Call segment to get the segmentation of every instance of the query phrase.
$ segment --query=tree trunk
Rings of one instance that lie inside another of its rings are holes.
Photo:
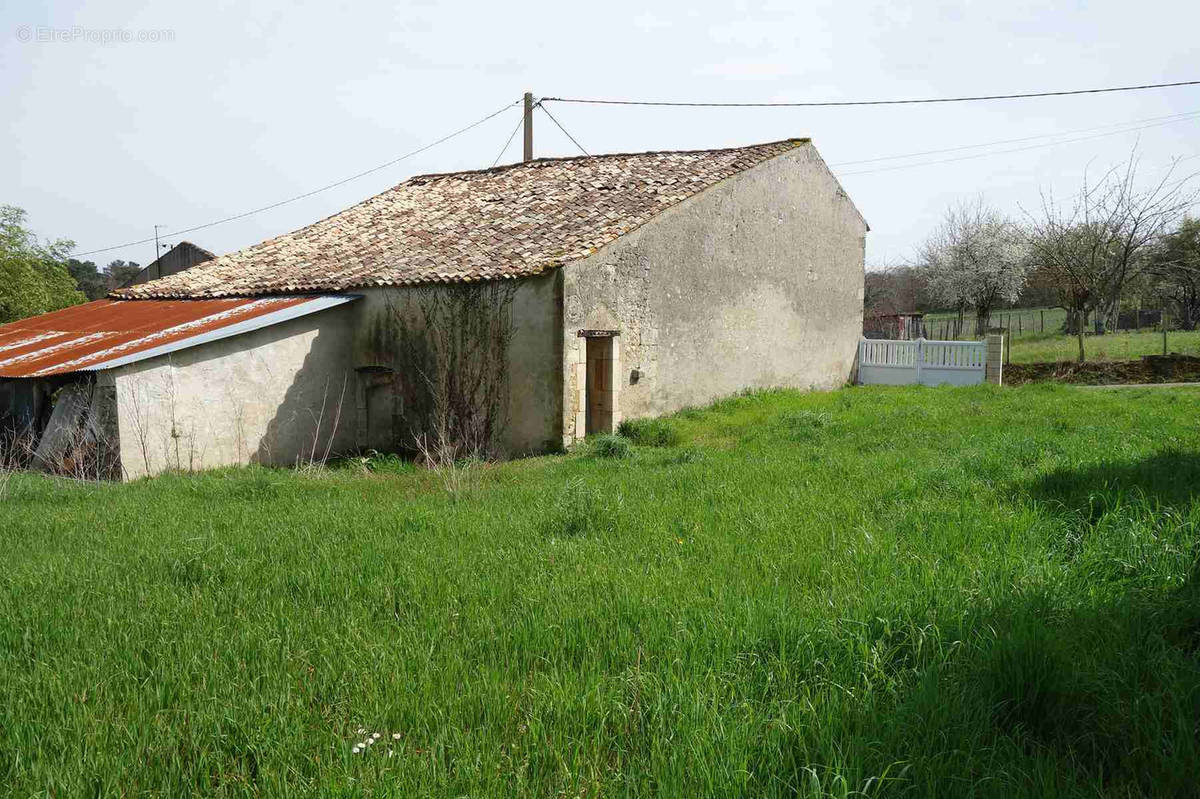
[[[988,309],[977,309],[976,314],[975,334],[977,338],[981,338],[986,334],[987,321],[990,315]]]
[[[1077,324],[1076,328],[1078,347],[1078,363],[1085,363],[1084,332],[1085,319],[1086,315],[1081,311],[1077,315]]]

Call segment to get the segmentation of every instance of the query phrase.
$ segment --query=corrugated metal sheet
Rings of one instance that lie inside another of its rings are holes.
[[[99,300],[0,326],[0,377],[39,377],[109,368],[247,332],[358,299],[352,295],[256,297],[207,300]]]

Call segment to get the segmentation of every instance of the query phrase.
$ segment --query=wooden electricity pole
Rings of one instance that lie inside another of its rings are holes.
[[[532,93],[527,91],[524,95],[524,144],[523,161],[527,162],[533,160],[533,110],[534,106]]]
[[[155,261],[159,258],[161,250],[161,246],[159,243],[159,229],[167,226],[159,224],[154,225],[155,243],[155,257],[153,260]]]

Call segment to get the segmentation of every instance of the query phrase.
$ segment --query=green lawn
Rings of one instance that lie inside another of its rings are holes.
[[[259,469],[168,477],[126,485],[86,485],[16,474],[0,499],[0,794],[19,796],[846,796],[1193,796],[1200,767],[1200,547],[1200,393],[1192,389],[1099,391],[1038,384],[1018,389],[855,388],[826,394],[769,393],[732,399],[675,417],[680,443],[610,459],[582,453],[489,466],[451,496],[433,474],[402,468],[368,475],[349,467],[323,476]],[[377,731],[378,742],[355,754],[354,746]]]
[[[1084,344],[1086,359],[1090,361],[1114,361],[1135,360],[1144,355],[1163,354],[1163,337],[1161,332],[1120,332],[1097,336],[1085,336]],[[1031,363],[1078,360],[1078,342],[1076,337],[1059,334],[1028,334],[1024,336],[1013,335],[1011,361],[1015,363]],[[1200,330],[1192,331],[1167,331],[1167,351],[1196,356],[1200,354]]]
[[[1036,363],[1078,360],[1078,343],[1076,337],[1060,333],[1066,312],[1059,308],[1019,309],[996,311],[992,324],[1002,326],[1009,332],[1012,348],[1011,363]],[[1143,331],[1109,333],[1101,336],[1085,335],[1085,354],[1088,361],[1114,361],[1135,360],[1145,355],[1162,354],[1162,333],[1148,329]],[[1200,356],[1200,331],[1173,331],[1167,333],[1168,352]],[[924,319],[930,338],[941,338],[956,315],[952,313],[930,313]],[[975,339],[974,318],[968,318],[961,338],[968,340]]]

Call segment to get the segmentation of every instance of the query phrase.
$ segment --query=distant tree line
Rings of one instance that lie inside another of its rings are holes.
[[[1100,334],[1117,327],[1122,309],[1163,308],[1178,327],[1192,331],[1200,322],[1200,220],[1187,215],[1200,197],[1188,184],[1194,176],[1174,178],[1174,168],[1149,186],[1139,181],[1137,154],[1092,182],[1086,178],[1080,192],[1065,204],[1044,193],[1040,210],[1017,222],[989,206],[983,198],[952,206],[909,263],[868,271],[864,306],[867,315],[936,310],[954,310],[961,321],[973,316],[975,332],[981,336],[993,311],[1001,307],[1059,306],[1067,311],[1064,331],[1079,336],[1079,360],[1084,360],[1083,334],[1090,327]]]
[[[102,298],[113,290],[127,284],[141,269],[137,263],[115,260],[101,269],[93,261],[82,261],[68,256],[75,244],[67,239],[41,241],[26,226],[26,212],[14,206],[0,204],[0,324],[60,309],[87,301]]]

